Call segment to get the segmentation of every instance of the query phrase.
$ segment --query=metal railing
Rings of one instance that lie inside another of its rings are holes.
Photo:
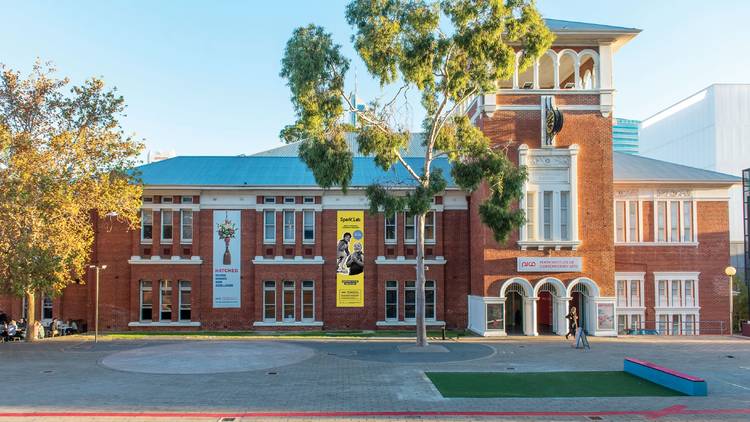
[[[703,320],[695,322],[683,321],[675,322],[653,321],[646,320],[639,323],[641,324],[629,324],[631,325],[618,324],[618,334],[623,335],[651,335],[674,336],[709,335],[729,335],[728,327],[725,321],[707,321]]]

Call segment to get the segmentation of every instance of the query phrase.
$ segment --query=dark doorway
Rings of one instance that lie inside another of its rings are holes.
[[[578,319],[578,326],[583,328],[587,335],[589,334],[586,328],[587,326],[586,322],[587,318],[586,311],[587,300],[587,296],[583,293],[579,291],[575,291],[571,294],[572,299],[570,303],[570,308],[575,307],[577,311]]]
[[[523,296],[517,292],[511,291],[506,294],[506,333],[509,335],[524,335],[523,324],[524,317],[523,312]]]
[[[538,325],[537,330],[540,335],[549,335],[554,334],[553,327],[553,297],[551,293],[547,291],[543,291],[538,294],[539,298],[537,302],[537,319]]]

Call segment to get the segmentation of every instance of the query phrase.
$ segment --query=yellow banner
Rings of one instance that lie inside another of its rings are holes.
[[[337,236],[338,240],[336,262],[337,269],[336,278],[336,307],[364,307],[364,211],[337,211]]]

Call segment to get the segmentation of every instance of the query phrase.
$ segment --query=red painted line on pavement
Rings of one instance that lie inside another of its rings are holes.
[[[258,412],[228,413],[132,412],[12,412],[0,413],[0,417],[14,417],[18,418],[33,417],[125,417],[136,418],[140,417],[157,418],[220,418],[227,417],[264,418],[273,417],[288,418],[303,417],[308,418],[331,417],[406,417],[425,416],[486,417],[513,416],[517,417],[606,416],[638,415],[653,419],[658,419],[665,416],[686,415],[735,415],[750,414],[750,408],[726,409],[697,409],[693,410],[681,405],[677,405],[657,410],[599,411],[453,411],[357,411],[303,412]]]

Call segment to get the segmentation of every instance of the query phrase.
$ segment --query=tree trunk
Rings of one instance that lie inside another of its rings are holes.
[[[424,260],[424,232],[425,214],[420,214],[416,216],[417,220],[416,231],[417,229],[417,252],[416,275],[416,345],[419,347],[424,347],[428,345],[425,318],[425,282],[426,280]]]
[[[24,339],[28,342],[34,342],[37,338],[37,334],[35,324],[36,320],[35,309],[36,309],[35,302],[35,292],[31,291],[26,291],[27,314],[27,318],[26,339]]]

